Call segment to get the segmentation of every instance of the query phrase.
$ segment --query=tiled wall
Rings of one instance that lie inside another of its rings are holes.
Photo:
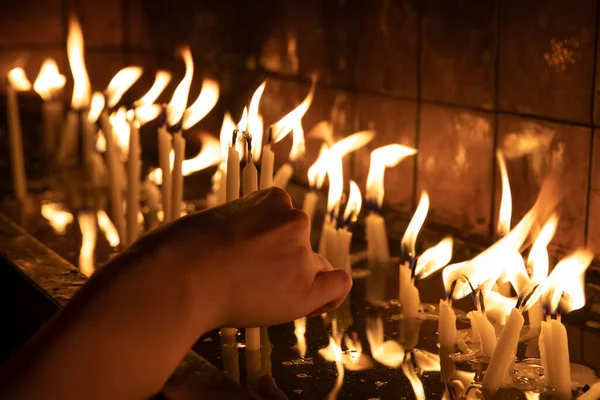
[[[393,141],[419,147],[419,156],[388,172],[386,200],[391,205],[409,213],[423,188],[431,194],[431,220],[458,228],[466,235],[492,235],[500,198],[500,183],[494,155],[497,148],[505,149],[515,208],[514,221],[521,217],[532,204],[544,176],[551,172],[559,175],[564,198],[554,251],[561,253],[586,243],[600,253],[600,140],[595,140],[600,122],[600,108],[597,88],[598,0],[267,0],[244,2],[233,0],[174,0],[170,1],[114,0],[93,3],[82,0],[31,0],[10,2],[10,9],[4,10],[0,25],[0,74],[12,65],[25,62],[33,77],[44,54],[57,55],[62,69],[66,69],[64,46],[67,12],[72,6],[80,16],[86,38],[87,60],[94,86],[100,90],[119,67],[127,63],[139,63],[151,70],[164,66],[182,73],[181,65],[172,57],[175,46],[187,41],[204,72],[219,77],[222,87],[222,100],[204,128],[217,132],[220,115],[227,109],[237,113],[266,74],[271,77],[261,107],[267,123],[272,122],[300,101],[307,90],[311,72],[319,70],[319,86],[314,103],[303,123],[308,131],[318,120],[331,119],[339,136],[371,127],[379,134],[369,149],[358,152],[348,163],[348,174],[364,183],[370,149]],[[297,170],[300,179],[320,146],[309,139],[307,155]],[[289,150],[289,142],[278,145],[281,156]],[[140,90],[153,78],[148,74],[145,82],[137,85]]]

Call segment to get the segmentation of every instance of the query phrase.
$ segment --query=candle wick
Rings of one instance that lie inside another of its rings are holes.
[[[235,144],[237,140],[237,136],[239,132],[238,128],[233,130],[232,138],[231,147],[235,147]]]
[[[271,125],[268,129],[267,137],[267,141],[268,145],[271,145],[273,137],[273,126]]]

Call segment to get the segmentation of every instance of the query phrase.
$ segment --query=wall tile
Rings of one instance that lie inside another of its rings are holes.
[[[498,130],[498,146],[505,154],[511,187],[513,206],[513,227],[534,204],[544,178],[553,172],[557,177],[563,198],[559,210],[560,220],[556,235],[550,247],[554,254],[563,254],[569,250],[584,244],[585,217],[588,183],[590,132],[589,128],[547,122],[510,116],[500,115]],[[498,177],[495,204],[496,215],[500,204],[501,184]]]
[[[423,18],[422,27],[423,33],[422,64],[422,96],[426,99],[491,109],[493,105],[494,89],[494,41],[495,13],[493,1],[463,0],[431,0],[423,2]]]
[[[431,221],[451,225],[460,229],[465,233],[487,234],[490,221],[491,199],[491,174],[493,146],[493,127],[491,114],[468,111],[463,109],[443,107],[424,104],[422,109],[418,161],[418,189],[429,192],[430,202],[430,212],[428,217]]]
[[[414,147],[415,143],[416,104],[412,102],[385,98],[371,95],[362,95],[357,97],[357,107],[361,129],[374,129],[377,136],[364,148],[356,152],[354,158],[354,170],[353,177],[364,193],[370,162],[370,154],[373,149],[392,143],[396,143]],[[387,169],[385,175],[385,194],[384,203],[402,211],[411,210],[414,190],[414,157],[403,160],[397,167]]]
[[[3,2],[0,29],[0,46],[20,47],[23,46],[55,45],[64,42],[64,36],[62,6],[62,0],[28,0],[24,1],[17,1]]]
[[[590,201],[589,206],[588,235],[588,239],[587,244],[596,255],[600,254],[600,130],[594,129],[594,136],[595,134],[593,153],[591,175]]]
[[[123,28],[122,23],[123,19],[122,14],[123,9],[122,0],[113,0],[98,2],[94,2],[83,0],[67,0],[68,6],[76,15],[79,19],[82,27],[85,45],[87,47],[115,46],[123,44]]]
[[[596,13],[596,0],[580,0],[573,2],[538,0],[526,2],[510,0],[501,2],[500,33],[500,82],[499,105],[501,109],[521,113],[527,113],[585,123],[590,121],[591,92],[594,50],[594,25]]]

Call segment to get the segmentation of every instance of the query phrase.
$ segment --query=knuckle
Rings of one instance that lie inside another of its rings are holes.
[[[292,203],[291,204],[291,199],[288,193],[285,190],[275,187],[270,188],[267,197],[268,201],[273,203],[276,205],[291,207]]]

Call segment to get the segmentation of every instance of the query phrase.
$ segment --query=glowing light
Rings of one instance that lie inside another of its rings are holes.
[[[429,209],[429,197],[427,192],[423,191],[419,203],[402,239],[401,245],[404,257],[416,257],[416,253],[415,249],[416,239],[423,225]]]
[[[294,333],[297,339],[297,350],[300,357],[303,358],[305,357],[307,348],[305,335],[306,331],[306,317],[302,317],[294,321],[294,326],[295,328]]]
[[[305,143],[304,132],[301,121],[298,121],[292,130],[293,140],[291,149],[289,155],[289,161],[296,161],[305,154]]]
[[[126,91],[138,80],[142,73],[142,68],[134,66],[130,66],[122,69],[111,79],[105,92],[107,99],[106,103],[108,108],[114,108]]]
[[[258,162],[260,158],[262,150],[263,134],[264,128],[263,119],[259,112],[259,104],[266,86],[267,81],[265,80],[255,91],[251,99],[251,100],[248,112],[248,130],[252,137],[253,149],[253,158],[255,162]]]
[[[397,342],[392,340],[384,341],[384,332],[383,323],[381,317],[377,317],[376,319],[367,319],[366,326],[366,333],[373,358],[380,363],[391,368],[398,368],[404,359],[405,353],[403,346]]]
[[[327,152],[328,148],[327,144],[322,144],[319,155],[316,161],[309,167],[307,175],[308,175],[308,180],[311,188],[317,189],[321,189],[323,185],[325,178],[327,174],[327,164],[325,159],[327,156]]]
[[[316,85],[316,78],[313,78],[309,92],[304,100],[293,110],[272,126],[272,132],[271,143],[277,143],[283,139],[294,127],[298,125],[312,103],[313,98]]]
[[[28,79],[24,70],[20,67],[17,67],[10,70],[7,76],[10,86],[16,91],[27,91],[31,90],[31,84]]]
[[[43,217],[47,220],[55,232],[59,235],[64,235],[66,232],[66,227],[73,222],[74,218],[72,214],[64,209],[60,204],[56,203],[46,203],[41,205],[41,213]]]
[[[425,278],[429,276],[445,266],[449,263],[452,257],[453,245],[453,240],[450,236],[443,239],[436,245],[428,249],[418,258],[415,269],[415,276],[421,279]]]
[[[127,116],[126,115],[127,111],[124,107],[120,107],[116,112],[110,115],[109,119],[111,124],[113,128],[113,135],[116,140],[116,143],[120,150],[124,162],[127,158],[129,148],[130,126],[127,120]]]
[[[335,142],[333,135],[333,128],[332,124],[328,121],[320,121],[310,130],[306,136],[309,138],[320,140],[324,142],[328,147],[332,146]]]
[[[512,202],[510,185],[505,160],[502,153],[499,149],[496,154],[498,161],[501,176],[502,188],[502,192],[497,231],[502,236],[506,235],[510,230],[512,210]]]
[[[97,213],[98,224],[101,230],[104,234],[111,247],[117,247],[120,243],[120,239],[117,231],[114,225],[104,210],[98,210]]]
[[[401,161],[409,156],[416,154],[417,151],[415,149],[397,144],[392,144],[375,149],[371,152],[369,173],[368,174],[366,188],[366,198],[371,202],[381,207],[383,203],[384,193],[384,178],[385,168],[389,168],[398,165]]]
[[[360,190],[358,186],[355,181],[350,181],[350,191],[348,200],[344,214],[343,218],[346,223],[352,223],[356,222],[362,206],[362,196]]]
[[[99,92],[95,92],[92,97],[91,102],[90,108],[88,114],[88,121],[91,123],[95,123],[99,117],[105,105],[105,98],[103,94]]]
[[[84,52],[84,44],[82,31],[79,22],[75,16],[71,14],[69,21],[69,31],[67,41],[67,51],[70,68],[74,79],[73,95],[71,105],[75,109],[81,109],[87,107],[90,101],[91,89],[89,78],[85,65]]]
[[[184,77],[175,90],[170,102],[167,106],[166,111],[166,118],[169,126],[175,126],[182,118],[186,108],[194,71],[194,64],[190,49],[186,46],[181,50],[180,54],[184,61],[186,71]]]
[[[88,277],[92,275],[95,269],[94,255],[97,236],[97,227],[95,214],[87,212],[78,213],[78,220],[82,237],[79,259],[79,267],[81,272]]]
[[[558,216],[554,213],[543,227],[535,241],[530,251],[528,258],[527,265],[532,282],[537,283],[541,283],[548,276],[549,268],[549,258],[547,248],[555,234],[558,222]]]
[[[148,106],[153,104],[164,90],[169,83],[171,79],[171,73],[164,71],[157,71],[155,78],[155,80],[153,84],[146,94],[135,103],[136,106]]]
[[[213,109],[217,102],[219,97],[219,84],[215,81],[211,79],[204,79],[201,91],[197,99],[185,112],[183,116],[182,127],[185,131],[189,129],[201,120]]]
[[[127,119],[131,121],[134,117],[137,123],[141,126],[155,119],[160,115],[162,108],[159,104],[152,104],[151,105],[141,106],[136,107],[135,110],[129,110],[127,112],[133,111],[133,116],[127,115]]]
[[[232,144],[232,135],[234,130],[238,127],[228,112],[226,112],[224,116],[223,121],[220,132],[221,157],[222,161],[221,163],[221,167],[224,171],[227,161],[229,148]],[[238,153],[241,159],[244,153],[244,144],[242,139],[239,134],[235,146]]]
[[[66,77],[60,73],[57,64],[52,58],[48,58],[43,63],[39,73],[33,85],[33,88],[43,100],[48,101],[52,99],[64,86],[66,82]]]
[[[401,369],[409,380],[413,389],[415,396],[416,400],[426,400],[423,384],[419,377],[417,375],[415,371],[413,366],[411,353],[408,353],[404,361],[401,365]]]

